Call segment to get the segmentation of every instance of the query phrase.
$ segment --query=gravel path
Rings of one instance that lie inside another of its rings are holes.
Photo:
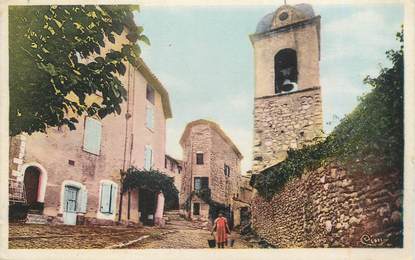
[[[134,245],[127,248],[148,249],[165,249],[169,248],[172,249],[176,248],[185,249],[194,249],[209,248],[207,240],[212,238],[209,231],[198,228],[191,225],[191,223],[185,220],[175,220],[166,225],[166,229],[178,231],[166,235],[153,238],[147,240],[142,243]],[[245,241],[240,239],[238,234],[231,234],[235,238],[234,249],[243,248],[252,248],[252,245]]]
[[[50,225],[18,224],[10,224],[9,229],[9,249],[85,249],[114,247],[116,245],[129,245],[121,248],[140,249],[158,249],[167,248],[186,249],[184,248],[194,249],[209,248],[207,240],[212,238],[209,231],[199,228],[198,223],[187,221],[183,219],[172,220],[162,229],[154,227],[129,228],[122,226],[92,227],[84,226]],[[251,244],[239,238],[238,234],[231,234],[235,241],[234,248],[252,248]],[[137,240],[139,240],[130,245],[127,243]],[[144,236],[146,239],[139,239]]]
[[[161,233],[161,230],[153,228],[139,228],[115,227],[94,227],[78,226],[56,225],[13,224],[10,224],[9,229],[9,249],[81,249],[104,248],[116,244],[127,242],[138,238],[144,235]]]

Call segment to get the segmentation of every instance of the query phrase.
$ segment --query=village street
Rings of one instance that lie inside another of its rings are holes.
[[[90,227],[84,226],[52,225],[14,224],[10,224],[9,233],[9,249],[27,248],[80,249],[107,248],[108,249],[143,249],[150,248],[154,249],[163,248],[209,248],[207,240],[211,238],[210,231],[203,227],[197,222],[191,222],[177,216],[170,219],[164,228],[152,227],[132,227],[128,228],[124,226]],[[243,241],[235,231],[231,238],[235,238],[234,248],[250,248],[254,246],[244,240]]]

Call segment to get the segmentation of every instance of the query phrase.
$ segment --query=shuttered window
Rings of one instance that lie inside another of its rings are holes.
[[[87,198],[88,194],[86,189],[80,189],[76,187],[66,185],[64,191],[64,211],[67,212],[77,212],[86,213],[87,209]]]
[[[152,131],[154,128],[154,107],[151,105],[147,105],[146,114],[146,124],[147,128],[151,129]]]
[[[98,155],[99,155],[100,151],[101,140],[102,128],[102,123],[97,120],[87,117],[85,123],[84,141],[83,145],[83,149],[88,152]]]
[[[209,187],[209,178],[207,177],[195,177],[194,180],[194,190],[197,191],[201,190],[202,189],[208,189]]]
[[[150,145],[146,145],[145,147],[144,158],[144,169],[149,170],[152,168],[153,162],[153,154],[152,147]]]
[[[115,202],[116,194],[116,189],[117,189],[115,185],[110,183],[102,183],[101,186],[101,192],[100,209],[101,213],[113,214],[114,213],[116,201]]]

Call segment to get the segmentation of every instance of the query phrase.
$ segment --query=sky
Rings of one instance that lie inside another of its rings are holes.
[[[166,153],[180,160],[183,154],[179,141],[187,123],[202,118],[217,122],[236,145],[244,156],[242,163],[242,174],[250,169],[252,160],[254,84],[254,72],[253,49],[248,36],[255,32],[256,25],[264,15],[276,10],[279,6],[267,5],[249,6],[211,6],[207,7],[183,6],[141,6],[141,11],[135,17],[136,23],[144,27],[144,32],[152,42],[150,46],[141,45],[143,59],[164,85],[169,93],[174,118],[167,120]],[[322,93],[324,131],[328,134],[344,115],[351,112],[358,102],[358,97],[370,89],[362,83],[366,75],[376,76],[381,67],[390,66],[384,52],[389,49],[396,49],[399,45],[394,36],[403,22],[403,6],[398,4],[332,5],[313,5],[315,13],[321,16],[321,45],[320,78]]]

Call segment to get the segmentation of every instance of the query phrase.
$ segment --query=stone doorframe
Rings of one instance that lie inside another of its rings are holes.
[[[34,167],[38,169],[40,173],[38,182],[37,201],[37,202],[44,203],[45,196],[47,184],[47,181],[48,177],[46,169],[40,164],[36,162],[29,162],[31,163],[26,163],[22,165],[21,171],[22,181],[24,180],[24,177],[26,173],[26,169],[30,167]]]

